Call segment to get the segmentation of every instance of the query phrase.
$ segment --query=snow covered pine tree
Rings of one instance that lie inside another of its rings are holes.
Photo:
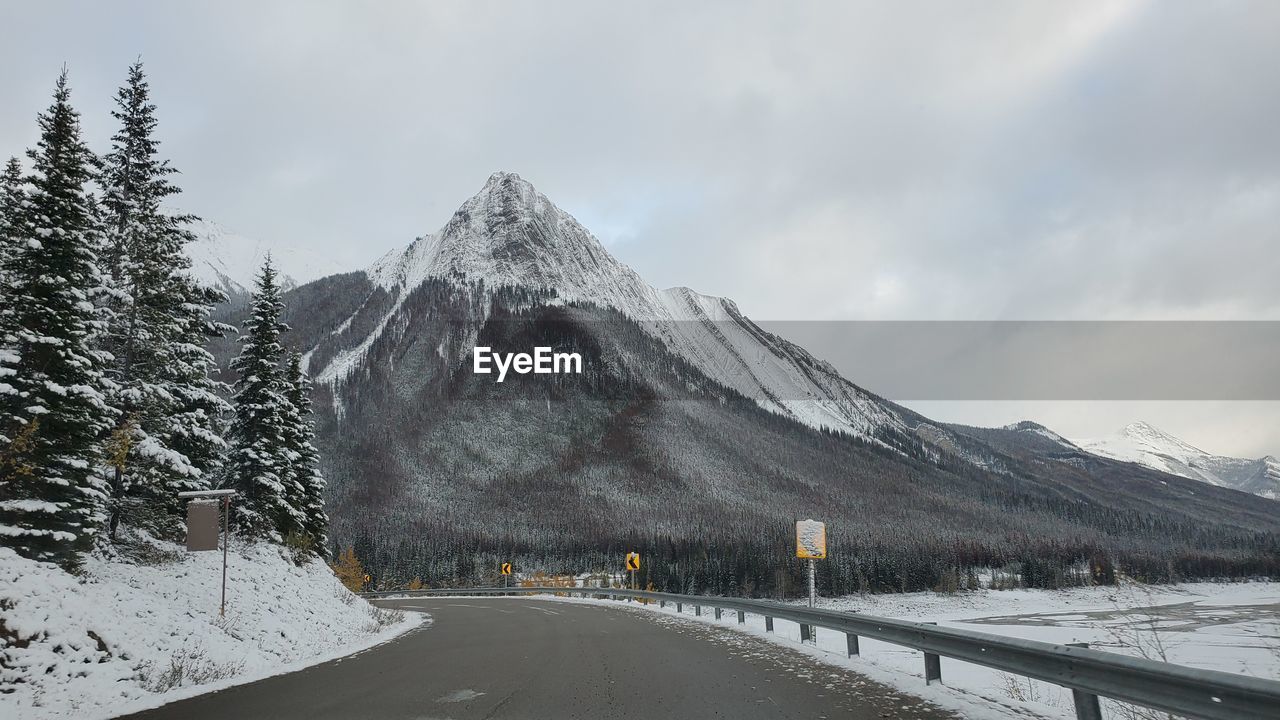
[[[18,218],[16,254],[7,261],[8,288],[0,313],[3,336],[0,352],[0,532],[6,543],[28,558],[76,566],[80,553],[91,548],[103,520],[104,488],[95,467],[100,455],[99,440],[111,426],[115,414],[104,400],[102,366],[108,358],[92,348],[95,337],[102,329],[101,314],[92,301],[101,291],[94,249],[99,238],[92,201],[84,188],[91,175],[93,157],[81,138],[79,115],[70,105],[66,70],[57,79],[53,103],[38,119],[41,135],[37,148],[29,152],[33,165],[28,194]]]
[[[185,228],[190,217],[164,213],[160,203],[181,191],[167,179],[177,171],[157,156],[155,106],[149,102],[149,87],[140,61],[130,66],[126,84],[117,92],[114,116],[121,124],[102,167],[104,241],[101,266],[108,283],[108,330],[104,344],[114,357],[107,374],[114,381],[110,401],[121,411],[107,447],[111,478],[110,531],[114,539],[125,505],[130,501],[140,508],[165,510],[171,522],[182,512],[175,493],[206,488],[223,444],[217,432],[217,421],[230,407],[217,396],[217,386],[207,375],[213,360],[203,348],[204,335],[218,333],[206,320],[218,298],[203,291],[188,274],[190,263],[182,248],[195,237]]]
[[[7,268],[10,258],[16,255],[18,242],[19,215],[25,196],[21,166],[17,157],[11,157],[6,164],[3,173],[0,177],[0,294],[7,298],[9,294],[9,285],[7,279]]]
[[[302,368],[301,355],[294,351],[290,356],[285,372],[286,421],[284,431],[290,462],[289,470],[290,482],[288,486],[296,495],[290,503],[302,513],[299,543],[307,550],[321,556],[328,555],[328,520],[324,507],[325,481],[318,467],[319,461],[318,453],[314,445],[314,431],[310,398],[311,384]]]
[[[228,434],[230,449],[227,470],[230,484],[240,492],[236,524],[244,534],[280,542],[285,536],[302,528],[302,512],[289,503],[301,493],[290,489],[290,465],[284,431],[287,401],[279,363],[283,353],[279,335],[288,329],[279,319],[283,308],[276,273],[269,255],[258,275],[252,299],[250,316],[245,325],[241,353],[230,365],[238,374],[233,401],[234,416]]]

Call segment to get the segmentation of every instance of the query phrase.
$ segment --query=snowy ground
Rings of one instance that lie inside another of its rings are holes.
[[[1280,679],[1280,585],[1269,583],[1219,584],[1200,583],[1175,586],[1134,586],[1082,588],[1057,591],[1023,590],[998,591],[990,590],[953,594],[920,593],[820,599],[821,608],[921,621],[1049,642],[1089,642],[1094,649],[1137,655],[1191,666]],[[736,625],[736,614],[728,612],[717,622],[708,607],[699,619],[686,606],[684,619],[724,625],[796,648],[836,665],[844,666],[946,708],[974,718],[1040,717],[1074,719],[1070,690],[958,661],[942,658],[943,686],[924,685],[922,653],[862,637],[859,657],[846,658],[845,635],[818,629],[816,646],[800,644],[798,625],[776,619],[774,633],[765,633],[763,618],[749,615],[745,626]],[[677,622],[674,607],[627,605],[664,615]],[[1108,717],[1130,717],[1105,701],[1104,714]]]
[[[374,608],[342,587],[324,564],[314,560],[299,568],[276,546],[259,545],[237,548],[233,541],[228,574],[228,605],[225,619],[218,616],[223,555],[219,552],[186,553],[178,546],[154,542],[146,564],[90,558],[80,579],[49,565],[27,561],[5,547],[0,554],[0,717],[28,719],[109,717],[166,703],[177,699],[294,670],[379,644],[427,621],[418,613],[401,614]]]

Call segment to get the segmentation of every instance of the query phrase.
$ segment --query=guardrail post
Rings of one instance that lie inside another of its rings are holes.
[[[926,686],[936,682],[941,683],[940,657],[936,654],[924,652],[924,661]],[[927,622],[926,624],[937,625],[937,622]]]
[[[716,620],[721,620],[722,616],[722,610],[719,606],[714,609],[714,616]]]
[[[677,605],[677,613],[682,613],[683,611],[683,603],[681,602],[677,602],[676,607]]]
[[[765,628],[767,632],[774,632],[774,627],[773,618],[769,616],[765,616]]]
[[[1079,690],[1073,689],[1072,691],[1077,720],[1103,720],[1098,696]]]
[[[697,616],[701,616],[702,612],[702,606],[700,605],[695,605],[695,615]]]
[[[802,643],[809,642],[814,636],[813,627],[804,623],[800,623],[800,639]]]
[[[851,633],[847,633],[847,649],[849,657],[860,655],[859,638],[856,634]]]
[[[660,603],[660,608],[665,608],[665,599],[663,599],[659,601]]]
[[[1103,720],[1098,696],[1091,693],[1072,688],[1073,701],[1077,720]],[[1078,643],[1066,643],[1066,646],[1088,648],[1090,643],[1084,642]]]
[[[737,620],[738,624],[745,624],[745,612],[741,610],[737,610]]]

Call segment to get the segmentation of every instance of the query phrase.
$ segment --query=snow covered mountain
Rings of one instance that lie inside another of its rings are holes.
[[[354,546],[383,577],[435,577],[483,581],[499,560],[567,570],[610,566],[616,547],[640,547],[655,587],[713,592],[783,591],[802,578],[778,575],[794,557],[794,519],[813,516],[829,521],[830,537],[862,565],[833,567],[832,584],[842,589],[931,589],[948,569],[975,563],[1045,560],[1057,567],[1091,557],[1112,557],[1142,576],[1168,572],[1167,548],[1177,546],[1185,573],[1264,573],[1269,556],[1237,553],[1280,523],[1271,502],[1087,453],[1033,422],[997,429],[949,427],[864,391],[803,349],[756,326],[730,301],[681,288],[658,290],[610,255],[589,231],[517,175],[497,172],[437,231],[381,258],[366,271],[336,274],[304,284],[285,295],[286,345],[303,353],[315,384],[316,421],[335,539]],[[470,371],[476,345],[506,353],[546,346],[583,356],[580,374],[508,376],[505,383]],[[227,323],[242,324],[244,308],[227,307]]]
[[[255,275],[269,251],[281,274],[283,287],[290,289],[320,278],[346,271],[331,260],[307,249],[270,244],[238,234],[214,222],[199,220],[188,226],[197,238],[185,248],[192,261],[191,274],[204,283],[222,291],[234,299],[247,295],[252,289]]]
[[[1056,450],[1071,450],[1077,447],[1074,443],[1046,427],[1033,421],[1024,420],[1004,426],[999,429],[1036,436],[1043,441],[1047,441],[1048,445]]]
[[[1086,451],[1102,456],[1143,465],[1165,472],[1201,481],[1217,486],[1240,490],[1273,499],[1280,498],[1280,461],[1270,455],[1254,460],[1212,455],[1144,422],[1138,421],[1127,426],[1111,437],[1099,439],[1075,441],[1077,445]]]
[[[340,354],[325,366],[309,368],[322,383],[340,382],[388,328],[388,323],[411,292],[430,278],[464,277],[472,281],[482,279],[487,287],[512,286],[553,289],[561,300],[591,303],[620,311],[712,379],[757,402],[762,407],[796,419],[812,427],[839,429],[869,438],[886,427],[902,429],[906,426],[894,407],[848,382],[832,367],[796,345],[757,327],[728,299],[703,295],[682,286],[661,291],[647,284],[635,271],[614,259],[588,230],[516,174],[501,172],[493,174],[478,193],[462,205],[442,229],[380,259],[366,272],[374,284],[397,298],[359,345]]]

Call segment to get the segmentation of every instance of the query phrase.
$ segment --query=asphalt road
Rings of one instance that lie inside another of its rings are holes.
[[[955,716],[845,670],[821,664],[803,654],[733,630],[616,606],[518,598],[419,598],[378,603],[432,614],[432,624],[365,652],[296,672],[184,700],[127,717],[141,719],[221,720],[235,718],[462,720],[488,718],[553,720],[645,718],[752,720],[756,718],[929,719]]]

